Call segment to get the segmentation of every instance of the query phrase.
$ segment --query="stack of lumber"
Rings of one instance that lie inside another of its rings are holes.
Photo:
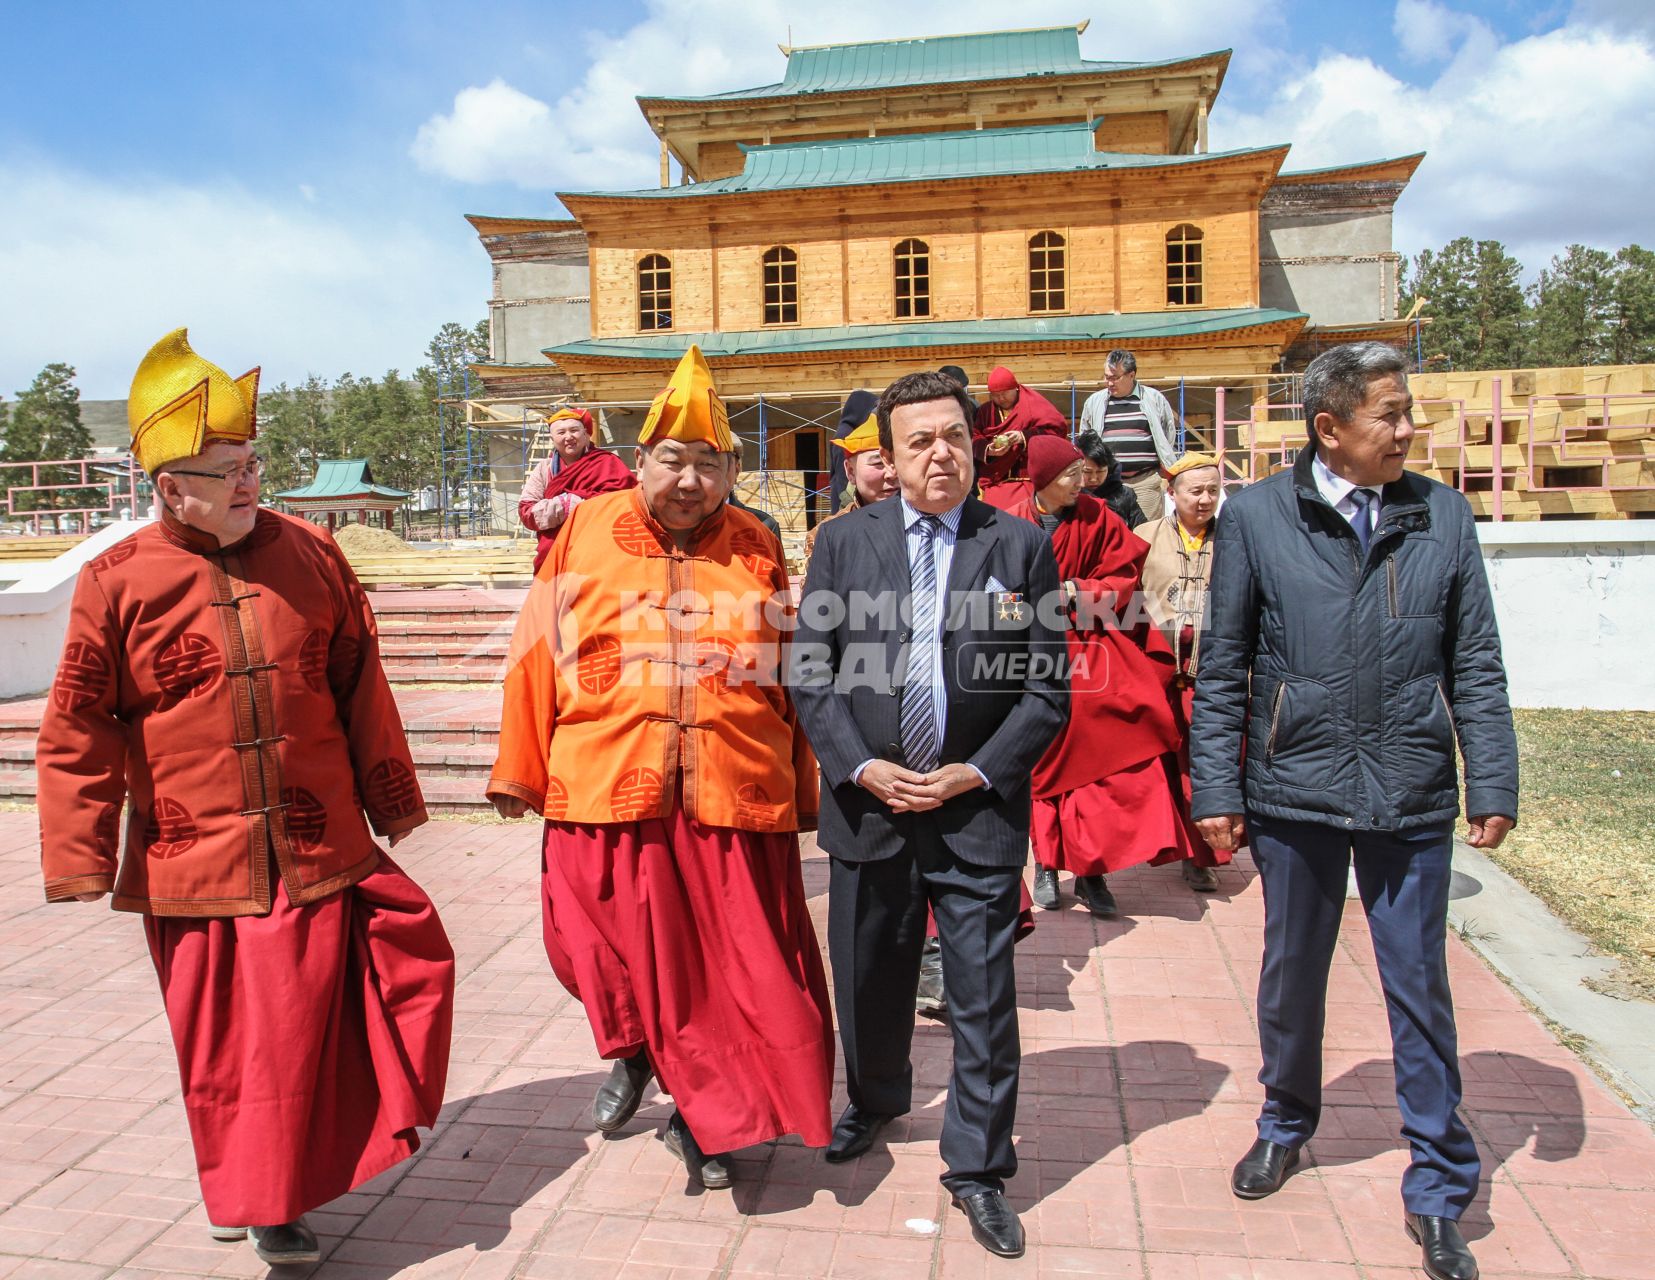
[[[84,535],[24,535],[0,536],[0,562],[34,562],[51,560],[71,549],[84,539]]]
[[[1655,511],[1655,365],[1619,366],[1417,374],[1408,379],[1415,398],[1416,435],[1409,467],[1464,492],[1479,518],[1492,515],[1497,450],[1504,519],[1625,518]],[[1226,457],[1240,478],[1258,479],[1282,467],[1287,454],[1305,446],[1306,425],[1296,412],[1255,405],[1254,421],[1231,427],[1233,444]],[[1495,379],[1500,381],[1500,411],[1496,422],[1493,395]]]

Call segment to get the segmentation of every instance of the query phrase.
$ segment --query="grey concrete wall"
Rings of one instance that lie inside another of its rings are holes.
[[[1392,253],[1392,219],[1389,210],[1368,212],[1345,211],[1267,212],[1260,215],[1261,306],[1306,312],[1317,325],[1360,324],[1395,317],[1395,265]]]
[[[492,359],[502,363],[535,363],[541,361],[544,348],[591,337],[588,271],[584,261],[578,265],[528,261],[500,262],[495,270],[495,298],[490,304]]]

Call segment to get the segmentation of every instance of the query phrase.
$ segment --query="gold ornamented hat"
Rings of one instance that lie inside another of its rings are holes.
[[[1162,468],[1163,475],[1169,480],[1188,471],[1206,467],[1219,467],[1220,463],[1216,455],[1197,453],[1186,453],[1174,461],[1170,466]]]
[[[847,456],[854,456],[863,452],[881,447],[878,432],[877,413],[872,414],[842,439],[836,438],[830,442],[843,450]]]
[[[715,388],[711,371],[698,345],[692,344],[681,359],[666,387],[654,397],[638,438],[639,445],[646,445],[658,439],[670,439],[685,443],[703,442],[720,452],[736,453],[737,446],[730,429],[728,413]]]
[[[133,452],[143,470],[153,475],[160,466],[201,453],[211,438],[244,443],[256,437],[257,393],[260,369],[256,368],[234,379],[218,366],[200,357],[189,345],[186,328],[178,328],[152,346],[135,373],[127,404]]]

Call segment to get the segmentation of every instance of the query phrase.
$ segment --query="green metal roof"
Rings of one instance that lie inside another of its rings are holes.
[[[1263,147],[1211,153],[1174,155],[1102,152],[1094,149],[1094,134],[1097,124],[1076,123],[1059,125],[894,135],[770,145],[743,145],[744,165],[742,173],[701,183],[629,191],[559,193],[573,197],[668,200],[773,191],[1045,173],[1157,168],[1196,164],[1282,149]]]
[[[842,351],[891,350],[1014,343],[1141,340],[1196,336],[1309,319],[1302,313],[1273,309],[1237,308],[1208,310],[1042,317],[697,333],[669,333],[627,337],[596,338],[543,349],[548,357],[570,356],[666,361],[679,359],[693,342],[710,358]]]
[[[410,492],[375,484],[372,478],[368,461],[361,459],[320,460],[316,475],[306,487],[278,492],[274,497],[283,500],[316,500],[367,497],[386,499],[404,499],[410,496]]]
[[[704,96],[660,99],[644,94],[642,101],[712,102],[923,85],[1107,72],[1168,66],[1193,60],[1184,58],[1149,63],[1087,60],[1080,56],[1078,27],[1072,26],[792,48],[783,79],[780,83]]]

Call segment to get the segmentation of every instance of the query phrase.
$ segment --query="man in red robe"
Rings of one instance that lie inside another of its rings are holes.
[[[155,345],[138,370],[128,402],[135,456],[153,479],[161,517],[85,565],[77,581],[64,650],[41,727],[37,756],[43,874],[48,901],[94,901],[112,893],[114,909],[141,913],[174,1041],[205,1206],[217,1240],[251,1239],[261,1260],[276,1265],[318,1261],[321,1251],[300,1216],[386,1170],[418,1149],[416,1126],[431,1127],[442,1104],[452,1025],[453,953],[430,900],[374,843],[376,833],[393,845],[427,818],[399,716],[380,663],[372,610],[342,554],[326,532],[257,505],[261,461],[254,453],[257,369],[235,381],[191,351],[182,328]]]
[[[529,472],[520,494],[519,513],[521,523],[538,536],[533,568],[538,572],[559,530],[575,507],[586,498],[633,487],[637,482],[629,467],[614,453],[594,444],[595,425],[588,409],[569,406],[558,410],[546,421],[553,452]]]
[[[817,821],[816,767],[780,678],[788,582],[781,545],[752,515],[726,504],[738,470],[737,444],[699,349],[692,346],[641,427],[640,487],[583,502],[567,523],[535,580],[514,635],[505,685],[499,753],[486,791],[503,817],[542,814],[543,938],[556,977],[584,1006],[600,1055],[616,1063],[593,1103],[594,1125],[607,1133],[631,1120],[653,1075],[676,1102],[663,1139],[702,1188],[730,1186],[728,1152],[797,1132],[809,1146],[827,1145],[833,1077],[832,1025],[822,959],[803,891],[798,832]]]
[[[1021,385],[1011,371],[1003,366],[996,366],[987,379],[989,398],[976,409],[973,425],[973,450],[978,484],[983,489],[1006,480],[1026,477],[1028,442],[1038,436],[1056,436],[1067,439],[1069,435],[1069,422],[1052,402],[1033,389]]]
[[[984,492],[985,501],[1043,526],[1049,534],[1071,612],[1067,641],[1071,672],[1071,709],[1067,725],[1034,769],[1032,838],[1037,866],[1033,898],[1047,910],[1059,905],[1058,871],[1072,872],[1078,897],[1099,917],[1114,917],[1118,909],[1104,877],[1135,865],[1179,860],[1193,855],[1190,832],[1181,816],[1176,785],[1179,736],[1166,691],[1174,672],[1170,652],[1159,632],[1144,619],[1125,631],[1117,620],[1136,594],[1147,546],[1104,503],[1084,491],[1084,457],[1065,438],[1044,436],[1029,442],[1029,480],[994,486]]]

